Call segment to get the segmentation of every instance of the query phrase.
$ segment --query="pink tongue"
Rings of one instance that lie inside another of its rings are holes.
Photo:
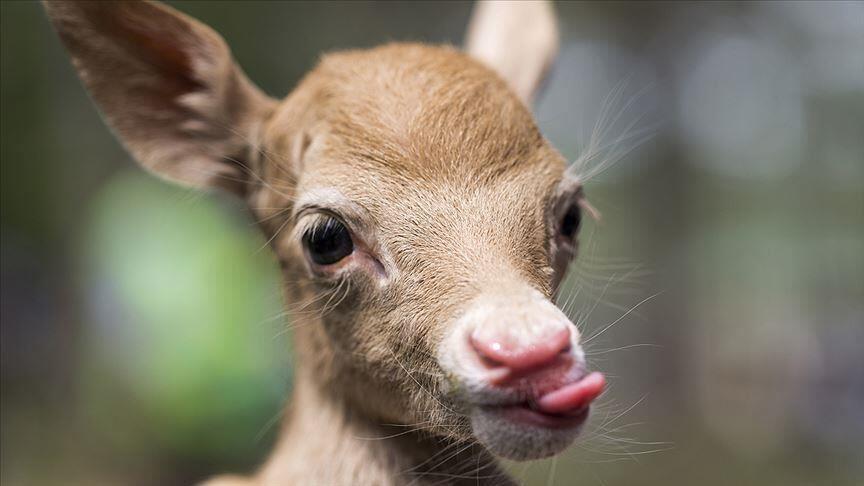
[[[605,385],[605,378],[600,372],[592,372],[577,382],[565,386],[559,389],[549,393],[539,398],[536,403],[537,409],[543,413],[558,414],[575,411],[586,407],[603,392]]]

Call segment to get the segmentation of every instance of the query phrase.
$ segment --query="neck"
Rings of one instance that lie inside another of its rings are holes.
[[[298,371],[288,419],[276,449],[261,473],[260,480],[261,484],[372,484],[387,485],[412,484],[507,484],[511,481],[500,469],[495,459],[480,445],[429,436],[405,426],[380,424],[317,384],[311,371],[302,368]]]

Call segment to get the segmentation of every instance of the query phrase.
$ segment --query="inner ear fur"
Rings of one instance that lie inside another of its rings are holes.
[[[215,31],[194,19],[160,3],[133,1],[46,1],[43,6],[69,53],[80,77],[106,121],[130,153],[147,169],[163,177],[195,187],[222,187],[238,193],[244,192],[250,175],[247,158],[251,145],[250,141],[277,104],[251,83],[233,59],[225,42]]]

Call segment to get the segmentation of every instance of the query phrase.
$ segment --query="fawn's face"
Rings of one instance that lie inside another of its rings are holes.
[[[153,3],[113,7],[56,5],[48,7],[89,88],[119,135],[145,166],[190,184],[231,186],[247,199],[282,264],[289,306],[305,348],[297,350],[303,366],[329,391],[386,423],[419,424],[437,434],[482,442],[497,454],[516,459],[543,457],[560,451],[572,441],[587,416],[588,405],[603,389],[602,375],[587,374],[576,327],[550,302],[577,245],[582,193],[579,183],[567,175],[563,159],[539,133],[522,99],[494,72],[456,50],[403,44],[328,56],[283,103],[276,103],[259,93],[230,61],[227,50],[208,28]],[[151,40],[125,49],[159,63],[112,62],[133,72],[146,68],[153,84],[148,93],[120,89],[98,70],[107,40],[94,35],[93,20],[109,16],[121,27],[101,35],[124,35]],[[159,26],[149,30],[130,20],[145,16]],[[124,109],[148,101],[153,111]],[[91,27],[86,36],[74,28],[82,23]]]
[[[548,454],[567,444],[584,416],[584,396],[562,413],[533,412],[522,406],[581,378],[585,371],[575,328],[550,301],[556,284],[575,249],[581,198],[579,182],[566,177],[564,160],[544,141],[523,103],[493,73],[461,53],[449,49],[396,45],[363,52],[329,56],[276,112],[266,128],[261,159],[265,180],[252,199],[281,259],[292,305],[301,305],[314,322],[317,348],[301,358],[349,399],[387,422],[431,424],[428,428],[465,437],[476,433],[498,452],[513,457]],[[299,128],[293,121],[299,116],[306,118]]]

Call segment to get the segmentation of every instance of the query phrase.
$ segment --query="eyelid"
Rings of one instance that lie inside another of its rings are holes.
[[[574,203],[579,204],[582,208],[580,201],[584,198],[584,194],[581,184],[577,179],[570,177],[566,177],[559,182],[555,191],[551,199],[551,206],[549,216],[551,220],[552,228],[557,228],[561,218],[562,218]]]
[[[366,208],[349,198],[338,189],[331,187],[318,187],[305,190],[298,200],[291,216],[298,226],[306,219],[306,215],[311,212],[328,214],[341,222],[355,235],[366,241],[369,245],[373,245],[375,233],[372,224],[375,220]]]
[[[357,239],[357,232],[348,221],[336,212],[328,208],[308,206],[295,213],[296,222],[290,236],[292,240],[301,241],[304,236],[311,231],[324,225],[328,219],[336,220],[346,228],[353,239]]]
[[[601,221],[602,215],[587,199],[585,194],[584,187],[579,180],[569,177],[565,177],[559,184],[557,191],[553,198],[554,202],[553,216],[556,220],[562,217],[574,202],[595,221]]]

